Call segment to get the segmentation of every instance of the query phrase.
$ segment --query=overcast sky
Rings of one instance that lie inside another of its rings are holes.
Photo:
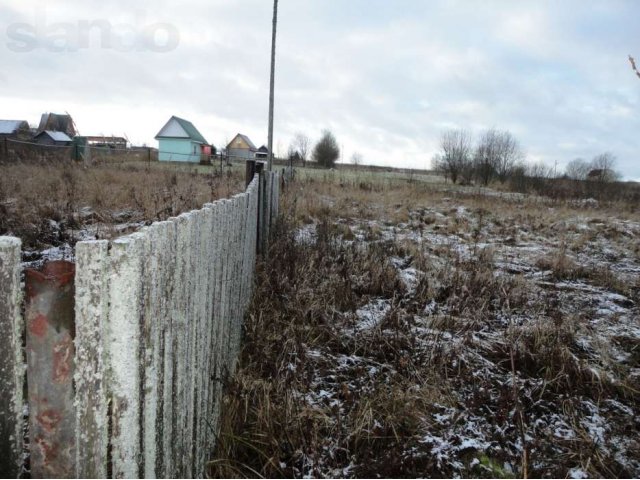
[[[443,129],[468,128],[477,136],[485,128],[509,129],[523,144],[528,159],[562,167],[572,159],[610,151],[618,157],[617,166],[626,179],[640,179],[640,80],[632,72],[626,55],[640,56],[640,0],[572,1],[280,0],[276,89],[275,146],[283,155],[294,133],[300,130],[316,141],[323,129],[331,128],[343,148],[345,161],[358,151],[367,163],[424,168],[429,167]],[[191,120],[208,141],[219,147],[242,131],[258,145],[266,143],[272,0],[101,1],[87,0],[46,1],[0,0],[0,119],[24,119],[35,125],[44,111],[70,112],[82,134],[127,135],[132,142],[157,146],[154,136],[172,114]],[[92,28],[88,43],[82,34],[87,23],[113,26],[111,35],[101,35],[99,27]]]

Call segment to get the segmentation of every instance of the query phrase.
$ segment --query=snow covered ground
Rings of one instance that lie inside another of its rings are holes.
[[[294,473],[303,476],[428,476],[545,477],[640,476],[640,222],[608,216],[582,204],[569,207],[539,206],[533,215],[516,195],[513,207],[491,210],[446,197],[434,205],[411,207],[404,221],[364,219],[337,211],[329,220],[336,229],[340,261],[347,262],[348,252],[386,250],[385,265],[394,269],[401,286],[390,295],[363,295],[356,308],[333,313],[332,336],[338,340],[308,347],[303,358],[294,358],[289,367],[310,381],[296,393],[310,410],[321,413],[331,430],[340,431],[350,418],[360,421],[358,435],[328,435],[314,454],[304,452]],[[311,248],[318,239],[316,223],[299,229],[296,240],[301,248]],[[363,440],[385,442],[386,450],[369,457],[351,443]],[[400,383],[407,387],[401,395],[396,388]]]

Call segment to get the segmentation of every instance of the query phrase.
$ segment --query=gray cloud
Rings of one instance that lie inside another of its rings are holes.
[[[631,72],[625,56],[633,52],[640,58],[640,31],[635,24],[640,15],[640,4],[634,1],[554,2],[548,1],[506,2],[439,1],[327,0],[281,0],[278,44],[276,108],[276,138],[283,148],[297,130],[316,138],[324,127],[333,129],[348,157],[357,150],[371,163],[426,167],[437,148],[438,135],[445,128],[466,127],[477,133],[492,126],[511,130],[521,141],[533,159],[562,165],[578,155],[587,158],[608,149],[618,156],[618,165],[627,178],[640,178],[640,165],[636,160],[640,122],[640,82]],[[233,2],[194,0],[187,2],[105,2],[72,0],[61,5],[27,0],[11,7],[0,7],[2,42],[0,46],[1,75],[0,116],[36,119],[42,111],[63,107],[74,115],[81,131],[126,132],[133,141],[153,143],[153,136],[172,113],[192,119],[209,140],[219,145],[241,130],[259,143],[266,141],[271,2],[248,0]],[[170,23],[180,33],[179,46],[168,53],[104,49],[97,31],[93,32],[90,48],[53,54],[44,47],[22,54],[8,49],[7,27],[18,22],[49,24],[104,20],[139,31],[154,23]]]

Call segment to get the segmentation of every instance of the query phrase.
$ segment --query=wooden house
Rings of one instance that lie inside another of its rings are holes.
[[[40,123],[37,130],[38,134],[45,131],[51,131],[64,132],[68,137],[72,138],[77,135],[75,124],[71,116],[67,114],[44,113],[41,117]]]
[[[268,159],[269,153],[268,147],[264,145],[262,145],[255,153],[255,158],[257,159],[264,160]]]
[[[227,146],[227,154],[230,159],[242,159],[246,160],[255,158],[257,150],[258,150],[248,136],[238,133],[234,138]]]
[[[210,146],[206,140],[193,124],[189,121],[175,116],[172,116],[155,138],[159,143],[159,152],[158,157],[160,161],[185,162],[200,162],[202,156],[211,152]]]
[[[34,138],[35,142],[41,145],[67,146],[71,144],[72,140],[65,132],[45,130],[37,134]]]

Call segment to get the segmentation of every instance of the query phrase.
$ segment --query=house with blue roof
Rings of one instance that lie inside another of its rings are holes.
[[[31,140],[31,133],[29,125],[26,121],[22,120],[0,120],[0,138],[10,138],[24,140]]]
[[[200,162],[202,156],[210,154],[211,148],[207,141],[197,129],[190,121],[174,116],[173,115],[155,137],[159,144],[159,161],[184,162]]]
[[[71,144],[72,140],[65,132],[57,131],[46,130],[41,132],[34,137],[35,142],[42,145],[67,146]]]

